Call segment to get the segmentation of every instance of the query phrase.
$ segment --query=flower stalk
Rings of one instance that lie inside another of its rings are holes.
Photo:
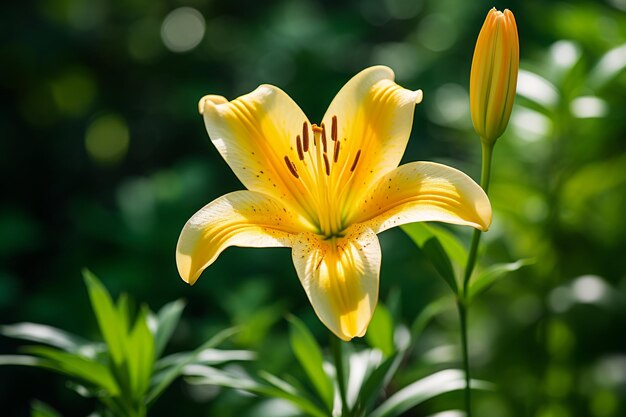
[[[519,44],[517,28],[514,16],[508,9],[501,12],[493,8],[488,13],[476,43],[470,75],[470,111],[474,129],[481,139],[482,154],[481,185],[486,195],[488,193],[491,171],[493,147],[508,125],[515,96],[519,64]],[[463,285],[457,301],[460,323],[461,340],[466,381],[465,388],[465,406],[468,417],[472,417],[471,400],[471,378],[469,358],[467,323],[470,303],[469,295],[470,281],[476,264],[482,231],[474,230],[463,278]]]
[[[342,417],[350,417],[350,411],[347,402],[347,394],[343,356],[342,341],[333,334],[330,335],[331,341],[331,346],[335,367],[337,384],[341,402]]]

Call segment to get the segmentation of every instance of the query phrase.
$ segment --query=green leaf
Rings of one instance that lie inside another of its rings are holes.
[[[27,353],[39,356],[48,360],[42,362],[38,365],[74,377],[79,378],[94,385],[101,387],[111,396],[116,396],[120,394],[119,388],[108,368],[104,365],[98,362],[53,348],[42,346],[31,346],[24,349]]]
[[[400,415],[423,402],[441,394],[461,389],[465,387],[465,379],[464,372],[459,370],[444,370],[423,378],[403,388],[390,397],[371,413],[368,417],[388,417]]]
[[[87,270],[83,270],[83,275],[88,291],[91,302],[100,330],[109,350],[109,353],[114,363],[119,366],[124,362],[125,342],[127,335],[124,331],[125,321],[119,317],[118,310],[114,305],[108,292],[93,273]]]
[[[626,43],[612,49],[602,56],[595,67],[590,72],[588,78],[588,82],[591,87],[596,90],[599,90],[606,87],[616,76],[626,68]]]
[[[0,366],[5,365],[28,366],[50,368],[50,361],[44,359],[39,357],[26,355],[0,355]]]
[[[368,412],[396,372],[400,365],[404,356],[404,352],[399,352],[387,358],[370,374],[362,385],[357,398],[354,415],[367,415]]]
[[[412,340],[415,341],[421,334],[432,319],[442,312],[449,308],[454,304],[447,296],[433,301],[423,308],[414,321],[411,327]]]
[[[394,323],[393,318],[390,312],[383,304],[379,302],[369,325],[365,338],[369,345],[382,351],[385,357],[389,357],[395,352],[394,335]]]
[[[185,307],[185,302],[182,300],[177,300],[167,304],[160,309],[157,316],[157,326],[155,336],[155,357],[159,358],[162,354],[166,346],[178,324],[183,310]]]
[[[459,249],[460,245],[450,233],[446,234],[442,229],[438,230],[423,223],[414,223],[402,226],[403,229],[429,259],[435,269],[438,273],[450,287],[454,294],[458,294],[458,286],[455,271],[447,251],[442,242],[444,240],[452,252],[459,258],[464,249]]]
[[[489,267],[484,270],[478,275],[470,281],[468,292],[468,300],[471,302],[474,298],[483,293],[493,285],[497,281],[507,275],[508,273],[516,271],[525,266],[531,264],[535,261],[531,259],[523,259],[511,263],[497,264]]]
[[[193,384],[214,385],[247,391],[262,396],[284,399],[290,402],[305,413],[313,417],[328,417],[330,413],[322,410],[311,401],[307,397],[305,393],[301,392],[295,387],[287,382],[267,372],[262,372],[262,376],[270,385],[263,384],[253,379],[248,374],[240,373],[236,374],[226,371],[202,365],[192,365],[185,368],[185,375],[192,378],[187,378],[188,382]]]
[[[93,343],[60,329],[42,324],[24,322],[10,325],[6,325],[0,326],[0,333],[8,337],[46,344],[66,351],[72,353],[81,354],[87,357],[94,357],[96,352],[101,349],[99,344]]]
[[[293,352],[309,378],[323,402],[326,406],[328,410],[332,410],[334,394],[332,381],[323,369],[323,357],[321,349],[313,336],[302,322],[294,316],[289,316],[288,319],[290,323],[290,341]]]
[[[62,417],[62,415],[58,412],[48,405],[38,400],[31,401],[31,412],[30,417]]]
[[[409,236],[417,246],[421,247],[425,241],[432,237],[436,237],[439,241],[452,262],[456,266],[464,269],[468,254],[466,248],[456,235],[444,227],[432,223],[419,222],[400,226]]]
[[[182,374],[183,369],[188,365],[193,363],[201,352],[214,347],[224,342],[227,338],[231,337],[240,330],[237,328],[229,328],[219,332],[202,345],[197,349],[186,356],[181,358],[176,364],[162,373],[154,375],[152,379],[152,386],[147,396],[146,402],[148,406],[152,404],[173,381]]]
[[[141,400],[149,387],[153,369],[154,361],[154,340],[153,335],[149,330],[147,321],[149,312],[147,307],[144,305],[128,338],[126,356],[129,373],[131,389],[135,399]]]

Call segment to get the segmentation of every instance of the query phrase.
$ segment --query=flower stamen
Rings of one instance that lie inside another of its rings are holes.
[[[325,171],[327,176],[330,176],[330,167],[328,157],[326,153],[324,153],[323,156],[324,163],[325,167]]]
[[[353,163],[350,169],[350,170],[352,173],[355,169],[358,162],[359,158],[361,154],[361,149],[358,150]]]
[[[290,160],[288,156],[286,156],[285,155],[284,160],[289,170],[293,176],[297,179],[299,178],[299,176],[296,169],[295,164]]]
[[[304,152],[308,152],[309,146],[309,131],[307,122],[305,121],[303,124],[303,150]]]
[[[304,159],[304,155],[302,146],[301,139],[300,135],[297,135],[296,140],[296,144],[298,156],[300,161],[303,161]]]
[[[331,131],[331,139],[336,142],[337,140],[337,117],[335,114],[332,118]]]

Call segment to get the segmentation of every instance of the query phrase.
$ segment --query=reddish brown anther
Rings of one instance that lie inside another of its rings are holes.
[[[309,146],[309,131],[307,122],[304,122],[303,125],[303,150],[304,152],[308,152]]]
[[[356,167],[357,164],[360,156],[361,154],[361,149],[359,149],[356,155],[353,163],[350,169],[351,172],[353,172]]]
[[[338,160],[339,153],[340,147],[340,141],[336,141],[335,143],[333,155],[333,161],[335,164]]]
[[[292,175],[296,178],[299,178],[299,176],[297,173],[295,166],[290,160],[288,156],[285,156],[284,159],[287,166]]]

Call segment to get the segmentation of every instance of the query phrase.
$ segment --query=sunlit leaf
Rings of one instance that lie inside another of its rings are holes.
[[[84,356],[93,357],[100,348],[98,344],[93,343],[60,329],[42,324],[26,322],[0,326],[0,333],[8,337],[46,344],[66,351],[72,353],[81,354]]]
[[[154,338],[148,327],[147,321],[148,313],[148,309],[144,305],[128,338],[126,355],[130,377],[131,389],[136,399],[141,399],[149,387],[154,361]]]
[[[110,396],[117,396],[120,392],[119,388],[108,368],[104,365],[96,361],[62,351],[57,349],[44,346],[33,346],[23,349],[28,353],[42,357],[49,360],[41,363],[41,366],[52,369],[70,376],[79,378],[85,381],[100,387],[107,391]]]
[[[123,332],[124,326],[124,322],[120,323],[118,311],[114,305],[108,292],[93,273],[87,270],[83,270],[83,275],[88,291],[91,302],[100,330],[109,350],[110,355],[114,362],[119,366],[124,360],[124,344],[127,334]]]
[[[167,343],[171,337],[180,319],[183,310],[185,306],[185,302],[182,300],[177,300],[167,304],[160,309],[157,316],[157,327],[154,339],[155,349],[155,357],[160,357],[164,350]]]
[[[21,355],[0,355],[0,366],[3,365],[31,366],[36,367],[49,367],[50,361],[35,356]]]
[[[332,409],[333,399],[334,392],[332,382],[326,373],[323,368],[323,357],[321,349],[313,336],[302,322],[294,316],[289,316],[290,328],[290,342],[294,354],[306,373],[322,400],[329,410]]]
[[[30,417],[62,417],[62,415],[58,412],[48,405],[38,400],[31,401],[31,410]]]
[[[384,360],[367,378],[362,385],[355,404],[355,415],[365,415],[372,407],[384,388],[389,382],[399,367],[404,357],[403,353],[395,353]]]
[[[476,297],[484,292],[488,289],[497,281],[508,274],[508,273],[516,271],[525,266],[533,263],[534,261],[530,259],[523,259],[515,262],[493,265],[487,268],[470,281],[468,292],[468,300],[472,300]]]
[[[390,397],[372,412],[368,417],[388,417],[400,415],[423,402],[442,394],[461,389],[465,387],[465,375],[463,371],[457,370],[444,370],[425,377],[403,388]],[[472,380],[472,388],[481,386]]]
[[[626,68],[626,44],[624,44],[612,49],[602,56],[602,57],[591,71],[588,78],[589,85],[594,89],[598,90],[604,87],[609,83],[622,71]]]
[[[185,367],[184,374],[188,383],[202,385],[212,385],[226,387],[245,391],[265,397],[270,397],[283,399],[288,401],[308,415],[314,417],[329,417],[328,412],[323,411],[308,398],[306,394],[300,391],[295,387],[287,382],[267,372],[261,372],[261,377],[271,385],[267,385],[254,379],[246,373],[240,372],[236,373],[203,365],[190,365]]]
[[[414,341],[418,338],[432,319],[442,312],[454,305],[453,301],[446,297],[430,302],[427,306],[423,308],[414,321],[411,330],[412,337]]]
[[[456,275],[451,261],[445,248],[435,233],[433,228],[428,226],[423,223],[414,223],[402,226],[403,229],[428,258],[438,273],[450,287],[456,295],[458,292],[458,285],[456,279]],[[453,251],[458,254],[458,248],[454,248]],[[454,240],[449,241],[454,243]]]
[[[369,325],[368,330],[365,336],[366,341],[373,347],[381,350],[386,358],[395,352],[394,338],[394,323],[393,318],[390,312],[383,304],[379,302]]]
[[[151,382],[151,387],[148,394],[147,393],[146,401],[148,405],[152,404],[173,381],[181,375],[184,368],[195,360],[198,354],[206,350],[214,347],[222,343],[227,339],[231,337],[239,331],[237,328],[229,328],[219,332],[202,345],[197,349],[186,356],[181,358],[176,364],[172,366],[162,373],[155,375]],[[155,367],[159,367],[158,363]]]

